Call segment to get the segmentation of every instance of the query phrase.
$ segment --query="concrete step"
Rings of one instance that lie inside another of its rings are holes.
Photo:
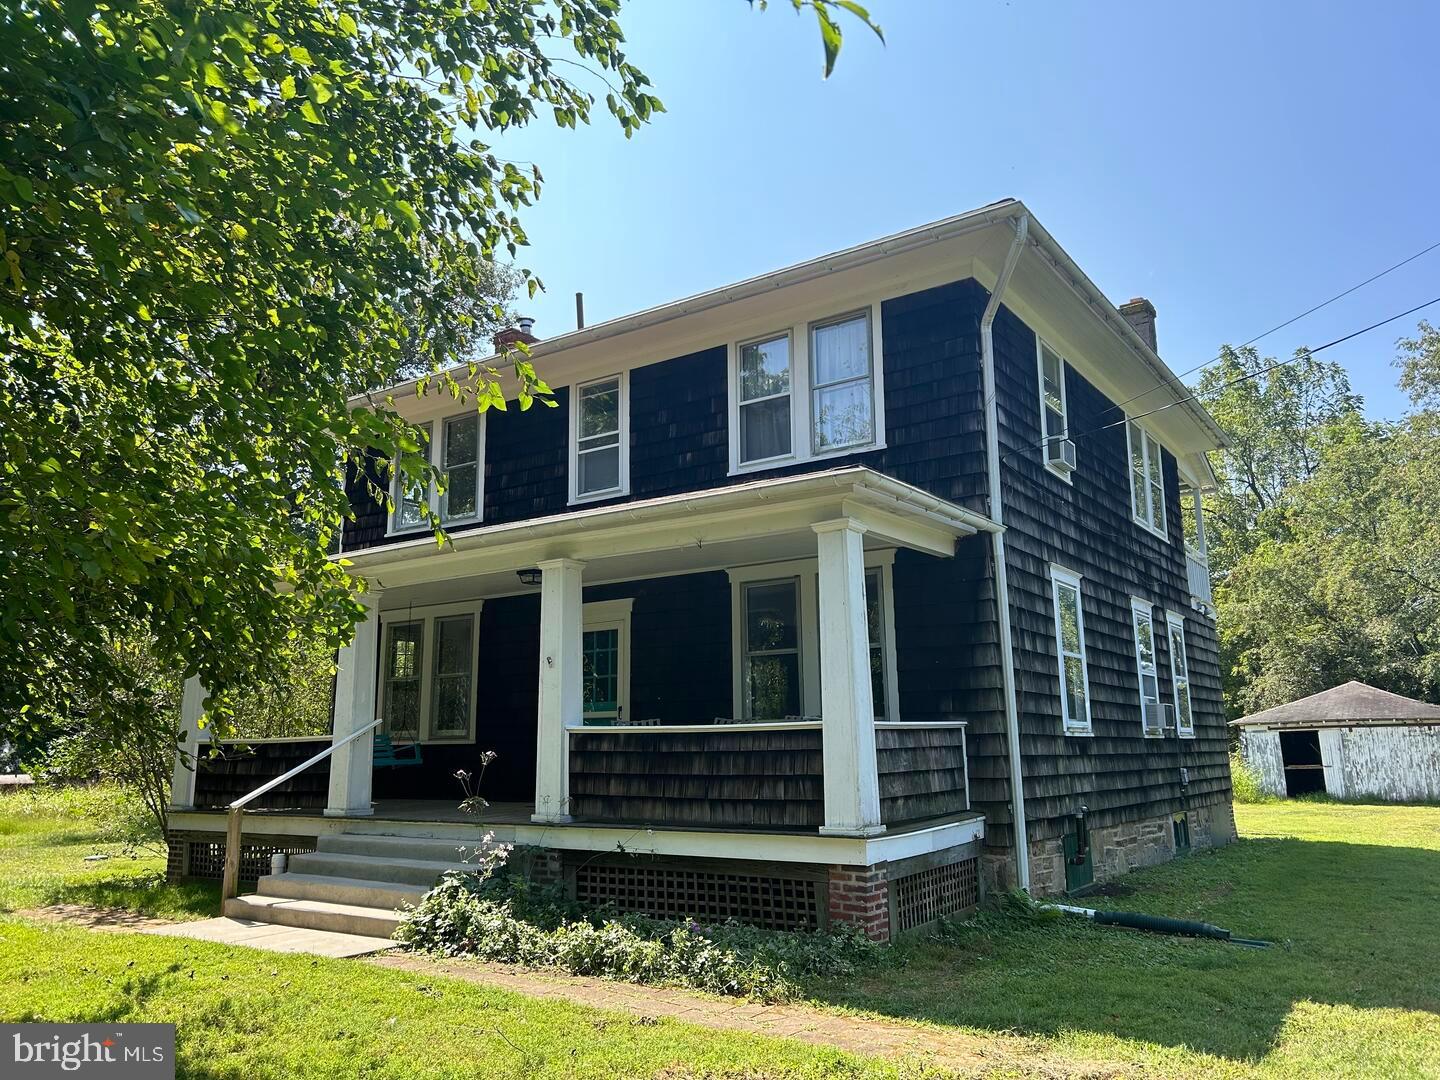
[[[432,860],[318,851],[313,853],[290,855],[288,866],[289,872],[297,874],[356,879],[363,881],[415,885],[427,888],[434,886],[446,871],[474,871],[475,867],[464,863]]]
[[[417,905],[427,891],[426,886],[334,876],[298,873],[286,873],[278,875],[265,875],[258,880],[256,892],[260,895],[299,900],[311,900],[393,910],[405,905]]]
[[[380,857],[389,857],[449,863],[477,862],[482,845],[478,837],[464,840],[445,838],[421,838],[406,836],[351,833],[347,832],[318,836],[316,843],[318,851],[326,853],[352,854]]]
[[[300,928],[372,937],[390,938],[399,924],[399,915],[394,910],[312,900],[301,900],[252,894],[225,901],[222,912],[225,917]]]
[[[513,824],[487,824],[480,821],[433,821],[400,823],[386,819],[353,818],[345,820],[343,835],[356,836],[386,836],[391,837],[452,840],[457,843],[476,844],[485,833],[492,833],[496,842],[515,843],[517,838],[517,826]]]

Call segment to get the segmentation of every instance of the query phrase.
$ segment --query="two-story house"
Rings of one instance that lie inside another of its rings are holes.
[[[318,926],[356,926],[354,911],[415,897],[484,832],[542,849],[535,871],[565,880],[580,898],[643,911],[798,928],[852,920],[880,938],[974,906],[983,886],[1054,894],[1232,836],[1231,790],[1198,494],[1214,481],[1204,454],[1224,444],[1222,431],[1156,353],[1154,308],[1144,300],[1115,308],[1019,201],[1009,200],[700,295],[533,343],[532,360],[555,390],[555,407],[487,413],[394,387],[400,410],[423,427],[447,488],[380,503],[357,476],[341,555],[367,583],[368,618],[340,656],[333,736],[322,743],[260,742],[177,771],[171,824],[174,873],[218,873],[223,848],[218,808],[323,748],[335,751],[252,804],[269,807],[247,819],[241,877],[260,878],[258,894],[227,903],[227,912]],[[456,773],[492,750],[483,815],[459,814]],[[418,510],[423,497],[445,522],[450,542],[439,547]],[[270,851],[292,852],[288,873],[262,875]],[[184,710],[193,731],[204,695],[192,684]]]

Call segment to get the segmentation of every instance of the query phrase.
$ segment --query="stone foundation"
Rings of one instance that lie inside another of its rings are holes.
[[[1104,826],[1090,825],[1089,836],[1094,882],[1100,883],[1114,880],[1135,869],[1168,861],[1176,855],[1173,816],[1165,815]],[[1232,802],[1228,799],[1188,807],[1190,845],[1192,850],[1220,846],[1234,841],[1237,835]],[[1066,891],[1066,878],[1062,839],[1058,837],[1030,840],[1030,893],[1036,897],[1059,895]],[[1015,886],[1014,859],[1007,851],[986,851],[981,863],[988,894],[995,895]]]

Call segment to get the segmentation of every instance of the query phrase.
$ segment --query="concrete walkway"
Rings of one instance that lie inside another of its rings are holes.
[[[388,939],[301,928],[237,918],[221,917],[201,921],[174,923],[161,927],[145,927],[140,932],[168,936],[175,936],[230,945],[237,945],[284,953],[305,953],[331,957],[357,957],[395,948],[395,943]]]

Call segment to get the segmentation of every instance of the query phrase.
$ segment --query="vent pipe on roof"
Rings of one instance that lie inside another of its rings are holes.
[[[576,330],[583,330],[585,325],[583,292],[577,291],[575,295],[576,321]]]

